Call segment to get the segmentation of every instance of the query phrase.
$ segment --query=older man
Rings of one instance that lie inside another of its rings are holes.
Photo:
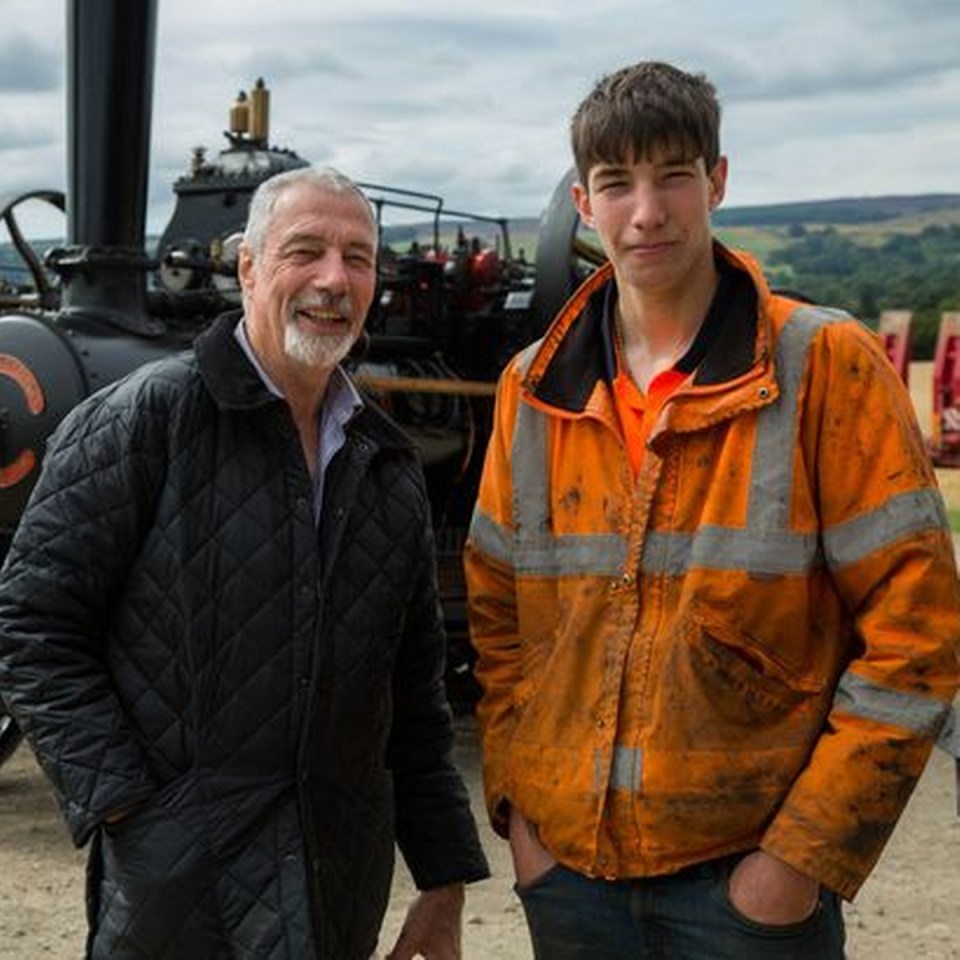
[[[0,685],[53,784],[76,844],[92,839],[89,874],[89,956],[136,958],[367,958],[374,952],[390,885],[396,839],[422,892],[391,957],[459,958],[463,884],[488,874],[464,787],[451,761],[452,729],[442,683],[444,639],[438,604],[429,512],[422,473],[408,439],[359,395],[339,364],[361,331],[375,288],[376,228],[368,203],[353,183],[334,171],[297,170],[265,181],[253,198],[240,262],[244,312],[219,318],[187,354],[144,368],[82,403],[58,429],[0,579]]]

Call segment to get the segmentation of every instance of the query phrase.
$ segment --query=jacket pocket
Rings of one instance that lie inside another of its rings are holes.
[[[161,946],[177,942],[212,944],[219,940],[219,923],[213,888],[215,878],[205,846],[197,831],[189,828],[172,812],[159,802],[137,811],[100,834],[99,858],[100,862],[97,928],[92,940],[92,956],[106,955],[122,946],[141,950],[146,955],[166,956]]]
[[[772,647],[740,630],[737,626],[699,608],[694,614],[694,619],[707,646],[720,664],[729,664],[731,681],[756,688],[759,697],[769,697],[772,704],[786,696],[791,699],[796,695],[803,696],[822,692],[826,681],[815,676],[800,674],[777,656]]]
[[[829,697],[818,681],[789,673],[736,625],[690,609],[663,640],[665,646],[650,673],[651,718],[643,746],[642,790],[637,798],[639,829],[646,832],[651,849],[671,858],[702,860],[735,846],[758,843],[763,830],[801,770],[820,731]]]
[[[799,675],[787,668],[769,648],[738,629],[736,625],[701,610],[695,610],[680,628],[678,641],[668,656],[667,674],[673,674],[670,683],[696,722],[697,738],[701,745],[730,747],[734,737],[744,746],[755,739],[760,747],[796,747],[808,741],[822,721],[825,697],[825,683],[817,677]]]

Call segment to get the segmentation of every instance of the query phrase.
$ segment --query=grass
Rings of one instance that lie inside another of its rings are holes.
[[[715,235],[724,243],[732,248],[750,251],[759,261],[766,261],[772,252],[787,246],[791,241],[787,235],[787,227],[724,227],[715,228]]]
[[[960,509],[949,509],[947,510],[950,527],[953,532],[960,534]]]

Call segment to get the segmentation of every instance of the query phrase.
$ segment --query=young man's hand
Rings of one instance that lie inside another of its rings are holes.
[[[729,898],[732,905],[744,916],[756,922],[769,925],[788,925],[801,922],[813,914],[819,901],[819,884],[778,858],[759,850],[744,857],[734,868],[729,878]]]
[[[517,884],[521,887],[526,887],[545,874],[556,865],[557,861],[541,843],[534,826],[515,808],[511,807],[509,814],[509,840]]]
[[[422,892],[409,908],[404,924],[397,941],[385,960],[411,960],[415,957],[422,957],[426,960],[461,960],[462,914],[465,896],[463,883],[458,883]]]

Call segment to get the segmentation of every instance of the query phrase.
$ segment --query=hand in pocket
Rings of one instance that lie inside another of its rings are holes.
[[[741,859],[730,874],[728,894],[732,906],[748,920],[765,925],[786,926],[802,922],[810,917],[818,906],[820,889],[817,882],[796,870],[785,862],[758,849]]]
[[[523,816],[515,807],[511,807],[509,817],[509,840],[514,866],[517,885],[523,888],[534,883],[556,865],[557,861],[541,843],[537,834],[536,827]]]

